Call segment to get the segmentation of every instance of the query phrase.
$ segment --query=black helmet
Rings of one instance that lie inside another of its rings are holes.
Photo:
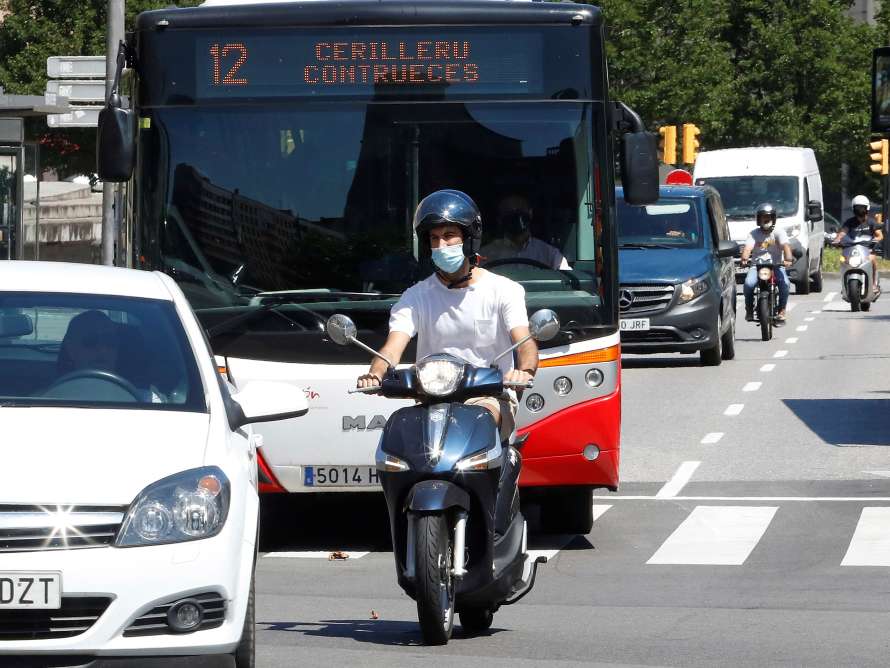
[[[759,205],[757,208],[755,216],[755,223],[765,231],[771,231],[775,226],[777,218],[776,209],[772,203],[767,202]],[[762,225],[761,222],[765,217],[767,225]]]
[[[443,225],[459,225],[464,231],[463,252],[473,262],[478,254],[482,231],[481,214],[477,206],[469,196],[458,190],[446,189],[434,192],[427,196],[419,203],[414,216],[413,225],[419,241],[422,252],[430,253],[429,243],[423,243],[427,240],[429,229]]]

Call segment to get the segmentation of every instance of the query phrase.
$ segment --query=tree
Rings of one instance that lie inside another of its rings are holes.
[[[3,4],[9,13],[0,24],[0,84],[8,94],[42,95],[46,84],[46,58],[55,55],[102,55],[105,51],[105,36],[107,0],[6,0]],[[42,145],[41,156],[42,166],[55,168],[63,175],[95,172],[95,129],[48,130],[44,118],[29,119],[27,126],[28,139],[37,139]],[[126,0],[126,29],[132,29],[135,17],[141,11],[174,5],[187,6],[198,4],[199,0]]]

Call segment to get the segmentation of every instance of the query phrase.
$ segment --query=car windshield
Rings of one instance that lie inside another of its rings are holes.
[[[96,295],[19,292],[0,292],[0,406],[32,405],[136,408],[202,412],[206,410],[197,366],[184,331],[172,303],[167,301]]]
[[[776,208],[778,217],[794,215],[798,210],[798,178],[793,176],[734,176],[732,177],[702,178],[696,180],[696,185],[710,185],[716,188],[720,194],[727,217],[731,219],[753,219],[757,208],[760,204],[770,202]]]
[[[702,248],[702,227],[693,201],[685,198],[661,198],[656,204],[641,206],[631,206],[622,199],[617,200],[618,241],[620,247],[630,247],[634,246],[680,248]]]

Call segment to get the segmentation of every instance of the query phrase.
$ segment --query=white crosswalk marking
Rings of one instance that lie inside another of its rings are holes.
[[[593,505],[593,517],[594,521],[598,520],[602,515],[613,506],[609,504],[602,504],[598,505]]]
[[[862,511],[855,531],[847,552],[841,563],[842,566],[890,566],[890,507],[865,507]]]
[[[774,517],[777,506],[697,506],[649,559],[648,564],[743,565]]]

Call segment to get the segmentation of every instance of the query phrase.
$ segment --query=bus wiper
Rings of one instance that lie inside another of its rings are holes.
[[[255,320],[270,312],[284,319],[293,325],[304,327],[300,322],[275,310],[284,305],[291,304],[314,317],[320,325],[320,331],[323,331],[325,319],[317,313],[294,302],[287,295],[277,295],[273,297],[266,297],[262,303],[256,305],[248,310],[226,319],[207,329],[208,338],[212,341],[214,338]]]
[[[286,298],[289,303],[300,303],[304,301],[316,301],[323,297],[357,299],[363,298],[370,299],[382,299],[399,298],[401,294],[393,293],[341,291],[321,289],[294,290],[270,292],[262,292],[252,295],[252,301],[264,303],[269,299]]]
[[[644,249],[649,248],[663,248],[672,249],[682,247],[681,245],[677,244],[642,243],[620,243],[618,248]]]

